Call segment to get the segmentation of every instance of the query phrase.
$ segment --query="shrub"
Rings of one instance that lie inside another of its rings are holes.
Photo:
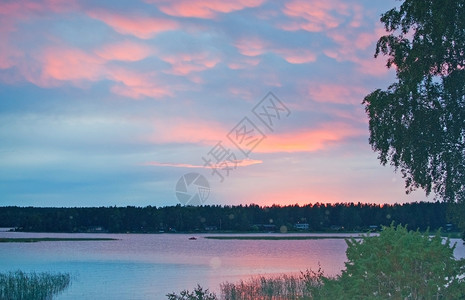
[[[204,290],[203,289],[200,285],[197,285],[193,292],[191,292],[187,290],[183,290],[179,295],[174,293],[167,294],[168,299],[171,300],[218,300],[216,294],[212,293],[210,293],[208,289]]]
[[[348,248],[346,252],[347,256],[346,268],[339,277],[334,280],[328,280],[324,283],[326,295],[334,299],[465,299],[465,260],[455,260],[453,253],[455,246],[451,246],[449,239],[443,240],[438,232],[432,238],[427,231],[424,235],[418,231],[408,231],[406,227],[392,225],[388,227],[384,227],[379,236],[366,236],[364,240],[347,239]]]

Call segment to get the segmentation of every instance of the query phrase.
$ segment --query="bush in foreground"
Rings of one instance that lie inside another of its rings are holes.
[[[173,293],[167,294],[168,299],[171,300],[217,300],[217,298],[216,294],[212,293],[210,293],[208,289],[204,290],[203,289],[200,285],[197,285],[197,286],[192,293],[188,290],[186,290],[182,291],[179,295],[175,293]]]
[[[39,300],[52,299],[52,296],[61,292],[68,287],[71,281],[71,278],[69,274],[65,274],[57,273],[59,274],[39,273],[25,273],[21,271],[15,271],[17,272],[0,273],[0,299],[13,300]]]
[[[423,234],[418,231],[408,231],[405,227],[392,225],[388,227],[384,227],[379,236],[367,236],[362,240],[351,239],[347,241],[348,246],[346,268],[339,277],[333,280],[325,280],[325,289],[332,299],[465,299],[465,260],[455,260],[453,253],[456,245],[451,246],[449,239],[443,240],[438,232],[434,237],[430,237],[429,232]]]
[[[424,235],[418,231],[408,231],[406,227],[393,225],[384,228],[378,236],[365,236],[361,239],[351,239],[346,241],[348,245],[346,268],[341,275],[334,278],[325,277],[320,268],[317,272],[307,271],[299,276],[282,275],[277,277],[259,277],[237,283],[225,283],[221,285],[221,299],[232,300],[325,299],[465,299],[465,260],[456,260],[453,254],[455,245],[451,246],[449,238],[444,241],[439,232],[432,238],[427,231]],[[196,297],[192,292],[191,298],[169,298],[170,300],[187,299],[191,300],[200,299],[206,299],[211,300],[218,299],[214,294],[209,298]]]

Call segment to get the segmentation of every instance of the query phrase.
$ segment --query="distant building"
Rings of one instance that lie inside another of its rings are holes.
[[[309,228],[309,224],[307,223],[298,223],[294,225],[295,229],[300,230],[308,230]]]
[[[88,226],[87,232],[92,233],[104,233],[108,232],[104,227],[100,226],[90,226],[89,228]]]

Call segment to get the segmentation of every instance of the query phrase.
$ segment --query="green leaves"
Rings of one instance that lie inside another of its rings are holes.
[[[465,297],[464,260],[455,260],[453,255],[454,247],[450,247],[449,239],[444,243],[439,233],[430,238],[428,231],[424,235],[418,231],[408,231],[406,227],[392,225],[389,227],[384,227],[379,236],[367,236],[362,240],[348,240],[347,259],[346,267],[341,276],[332,284],[338,284],[341,288],[346,299],[457,299]]]
[[[196,285],[198,286],[191,292],[187,290],[183,290],[179,295],[175,293],[171,293],[166,295],[167,296],[169,300],[218,300],[217,296],[213,293],[209,292],[209,290],[208,289],[204,290],[200,285]]]
[[[405,180],[407,193],[420,187],[424,189],[427,195],[433,191],[438,197],[448,201],[465,201],[465,0],[405,0],[399,8],[395,8],[382,15],[381,20],[389,34],[380,38],[376,47],[375,58],[381,54],[387,56],[387,68],[396,67],[397,82],[393,83],[386,91],[377,90],[366,96],[363,102],[369,119],[370,143],[374,151],[378,152],[380,161],[384,165],[388,163],[400,170]]]

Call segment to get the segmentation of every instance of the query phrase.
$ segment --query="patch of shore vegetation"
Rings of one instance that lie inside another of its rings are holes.
[[[26,243],[43,242],[47,242],[66,241],[114,241],[118,239],[110,238],[54,238],[56,237],[52,238],[45,237],[43,238],[0,238],[0,243]]]
[[[444,239],[439,231],[432,237],[429,232],[408,231],[406,227],[392,225],[385,228],[377,235],[364,235],[362,239],[350,238],[346,240],[348,247],[346,251],[347,261],[341,275],[334,277],[326,277],[321,270],[316,271],[308,270],[299,276],[282,275],[274,277],[254,277],[248,280],[234,283],[225,282],[220,286],[221,294],[220,297],[199,286],[192,291],[184,290],[180,294],[172,293],[167,295],[169,300],[214,300],[218,299],[233,300],[259,300],[288,299],[292,300],[319,299],[465,299],[465,259],[458,260],[454,258],[455,244],[451,245],[449,238]]]
[[[71,283],[71,276],[66,273],[59,273],[55,274],[47,273],[27,273],[20,271],[14,271],[16,272],[0,273],[0,299],[17,300],[39,300],[52,299],[52,297],[57,295],[66,289]]]

